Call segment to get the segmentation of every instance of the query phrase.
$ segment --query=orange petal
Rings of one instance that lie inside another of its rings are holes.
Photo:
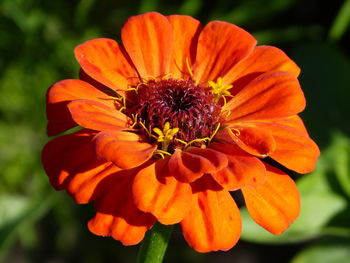
[[[215,138],[220,141],[238,145],[244,151],[255,156],[262,157],[266,157],[270,155],[276,149],[276,144],[273,136],[266,130],[262,129],[257,125],[253,126],[254,125],[248,126],[247,123],[244,127],[243,124],[240,126],[236,126],[228,127],[222,130],[217,134]]]
[[[216,81],[218,77],[224,77],[232,68],[236,64],[245,57],[250,54],[256,44],[256,41],[253,36],[241,28],[229,23],[218,21],[214,21],[207,24],[202,31],[199,37],[196,60],[193,68],[194,78],[198,83],[203,83],[211,80]]]
[[[265,180],[266,172],[265,167],[259,159],[252,156],[246,153],[236,146],[231,144],[217,143],[211,143],[210,147],[222,152],[226,154],[228,159],[228,163],[227,167],[223,169],[216,173],[213,173],[212,176],[218,183],[226,189],[230,191],[238,190],[243,187],[250,186],[254,187],[262,184]]]
[[[204,174],[208,173],[212,173],[220,170],[227,165],[227,159],[225,155],[216,151],[208,149],[202,149],[195,147],[191,147],[185,152],[177,149],[170,159],[168,165],[170,174],[180,181],[185,182],[192,182],[198,179]]]
[[[215,171],[216,171],[220,170],[227,166],[228,162],[226,155],[221,153],[221,152],[213,150],[214,149],[204,149],[196,147],[189,147],[187,150],[188,153],[195,154],[204,158],[205,158],[211,162],[211,163],[215,168],[214,167]]]
[[[88,222],[88,227],[91,232],[96,235],[101,236],[111,236],[115,239],[120,241],[124,245],[135,245],[139,243],[144,239],[145,233],[151,226],[145,223],[144,225],[140,224],[131,224],[125,219],[121,216],[115,216],[108,214],[101,213],[97,212],[95,216]],[[144,219],[138,213],[136,209],[133,216],[140,218],[140,221]],[[150,218],[150,215],[146,216]]]
[[[249,56],[242,60],[223,78],[223,82],[228,83],[233,83],[233,87],[231,91],[232,94],[236,94],[245,86],[252,80],[262,74],[269,71],[278,71],[289,72],[297,78],[300,72],[300,68],[281,50],[275,47],[269,46],[257,46]]]
[[[107,93],[112,94],[115,92],[112,90],[107,86],[99,82],[90,76],[81,68],[80,67],[79,74],[79,79],[84,81],[95,87],[97,89]]]
[[[172,28],[167,18],[160,14],[155,12],[152,12],[140,15],[129,18],[122,28],[122,40],[126,50],[131,58],[141,77],[145,78],[149,76],[158,77],[169,73],[171,58],[172,57],[173,43]]]
[[[83,203],[87,203],[95,200],[96,196],[94,194],[96,187],[99,183],[102,180],[106,177],[120,170],[120,168],[116,167],[113,163],[107,162],[96,167],[86,171],[76,172],[74,177],[72,175],[68,182],[67,188],[67,192],[74,197],[74,200],[78,203],[82,204]]]
[[[122,93],[128,88],[129,83],[133,83],[138,77],[130,59],[121,45],[111,39],[102,38],[90,40],[80,45],[75,48],[75,57],[84,71],[87,74],[99,82],[115,91]]]
[[[189,211],[190,207],[188,204],[191,203],[192,197],[192,193],[190,185],[187,183],[182,183],[178,181],[173,177],[168,175],[166,164],[167,160],[158,160],[158,161],[140,170],[136,175],[133,186],[133,193],[136,206],[142,211],[152,213],[160,223],[167,225],[172,224],[179,223]]]
[[[297,79],[289,73],[281,72],[268,72],[260,76],[252,81],[227,103],[227,110],[231,113],[226,119],[227,122],[240,122],[252,120],[256,120],[278,118],[287,117],[301,112],[305,107],[305,98]]]
[[[76,126],[76,124],[71,117],[71,115],[67,107],[67,105],[70,101],[80,99],[88,99],[98,101],[107,105],[112,106],[113,102],[109,99],[109,96],[87,83],[83,81],[74,79],[66,79],[58,82],[51,86],[47,93],[47,117],[48,121],[47,132],[49,136],[55,135],[65,131]]]
[[[69,103],[68,107],[74,121],[81,126],[90,129],[101,131],[112,131],[118,129],[125,128],[128,120],[127,116],[122,113],[113,107],[108,106],[100,102],[91,100],[76,100]]]
[[[199,34],[202,28],[202,27],[199,21],[189,16],[181,15],[172,15],[167,17],[172,27],[174,41],[172,59],[170,68],[170,72],[173,78],[186,78],[190,77],[189,67],[193,64],[195,59],[198,39]]]
[[[198,252],[207,252],[221,250],[227,250],[233,247],[237,242],[240,236],[241,230],[241,220],[239,210],[231,196],[226,190],[219,191],[217,190],[213,190],[212,181],[206,176],[196,182],[195,184],[202,184],[198,186],[202,191],[195,192],[193,198],[191,205],[191,209],[187,216],[182,220],[181,225],[184,236],[189,245]]]
[[[42,163],[52,185],[58,190],[66,189],[74,198],[79,203],[86,203],[92,200],[92,196],[97,184],[104,178],[120,169],[109,162],[105,162],[97,158],[95,154],[92,139],[94,135],[91,131],[84,130],[56,138],[47,143],[44,148],[42,154]]]
[[[253,188],[248,187],[242,189],[247,208],[249,213],[255,222],[274,234],[280,234],[285,231],[294,220],[298,217],[300,209],[300,202],[299,193],[295,183],[289,176],[276,168],[266,165],[267,173],[266,180],[263,185]]]
[[[273,136],[276,143],[276,149],[270,156],[278,162],[286,167],[299,173],[308,173],[315,169],[316,162],[320,154],[319,148],[311,138],[309,137],[302,121],[298,116],[293,116],[291,117],[267,122],[257,123],[256,125],[269,132]]]
[[[104,179],[98,186],[97,192],[99,196],[95,204],[97,212],[95,217],[89,221],[88,226],[90,231],[96,235],[107,236],[111,236],[115,239],[120,241],[125,245],[133,245],[139,243],[143,238],[147,230],[154,224],[155,220],[151,214],[147,214],[141,211],[135,206],[131,191],[132,182],[134,177],[135,170],[128,170],[116,173]]]
[[[95,136],[95,140],[94,138],[96,152],[99,158],[113,162],[117,166],[123,169],[129,169],[140,165],[148,160],[152,157],[153,153],[157,148],[157,145],[151,145],[147,143],[141,142],[142,138],[141,136],[134,133],[120,130],[109,132],[101,132]]]

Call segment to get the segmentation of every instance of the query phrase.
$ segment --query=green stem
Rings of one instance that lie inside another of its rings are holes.
[[[143,241],[140,248],[137,259],[137,263],[161,263],[163,259],[166,250],[171,234],[173,227],[172,225],[163,225],[157,222],[152,228],[152,229],[147,232],[146,236]]]

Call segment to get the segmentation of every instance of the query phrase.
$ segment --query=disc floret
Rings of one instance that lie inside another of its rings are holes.
[[[131,126],[135,129],[139,128],[142,132],[147,134],[150,139],[151,143],[159,142],[159,149],[172,153],[177,148],[183,148],[189,145],[201,147],[207,143],[218,126],[220,119],[221,106],[215,100],[215,95],[210,88],[195,84],[193,80],[182,80],[169,78],[167,79],[151,79],[147,81],[142,81],[142,85],[137,85],[137,89],[132,93],[134,103],[128,106],[126,112],[128,115],[133,116],[134,122]]]

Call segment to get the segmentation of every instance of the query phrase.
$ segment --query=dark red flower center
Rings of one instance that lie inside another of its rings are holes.
[[[163,80],[150,80],[137,86],[136,93],[133,105],[127,109],[127,114],[134,116],[138,128],[146,129],[151,132],[155,128],[163,129],[165,124],[169,122],[171,128],[179,128],[179,131],[175,134],[170,151],[174,150],[178,146],[184,146],[177,139],[188,142],[198,139],[209,137],[215,131],[220,119],[219,114],[221,109],[220,105],[214,103],[214,98],[211,91],[207,88],[197,85],[191,80],[177,80],[172,78]]]

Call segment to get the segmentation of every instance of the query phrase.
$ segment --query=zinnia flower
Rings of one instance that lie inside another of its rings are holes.
[[[286,230],[299,214],[300,203],[298,191],[294,182],[286,173],[271,165],[276,162],[297,173],[307,173],[313,170],[319,154],[318,147],[310,138],[298,114],[305,108],[305,99],[297,79],[300,69],[284,52],[272,46],[257,46],[254,37],[242,29],[229,23],[214,20],[203,27],[198,21],[188,16],[180,15],[165,16],[153,12],[128,18],[121,31],[122,44],[107,38],[89,40],[75,48],[75,56],[81,67],[80,79],[69,79],[58,82],[49,89],[47,96],[48,136],[56,135],[77,126],[83,129],[52,139],[43,150],[42,161],[51,183],[58,190],[65,189],[79,203],[95,202],[96,215],[88,222],[88,228],[96,235],[111,236],[126,245],[138,244],[156,221],[166,225],[180,223],[184,237],[190,246],[200,252],[228,250],[238,241],[241,230],[240,212],[229,191],[241,190],[249,213],[257,223],[272,233],[279,234]]]

